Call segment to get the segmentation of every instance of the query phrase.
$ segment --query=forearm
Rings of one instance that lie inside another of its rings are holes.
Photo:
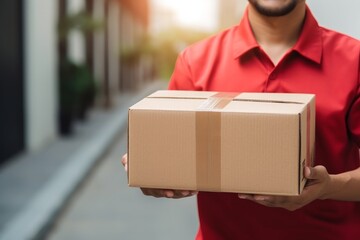
[[[345,201],[360,201],[360,168],[357,169],[352,171],[346,172],[339,174],[334,175],[330,175],[329,191],[324,195],[324,199],[329,199]]]

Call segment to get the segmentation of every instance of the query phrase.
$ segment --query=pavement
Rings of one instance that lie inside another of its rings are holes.
[[[165,240],[169,239],[174,240],[179,240],[194,239],[195,234],[198,226],[198,222],[195,198],[194,197],[176,200],[168,199],[160,199],[144,196],[139,189],[127,187],[127,176],[121,165],[120,160],[121,156],[125,153],[127,139],[126,132],[123,132],[114,143],[111,148],[88,178],[85,183],[75,194],[73,198],[52,227],[49,233],[45,239],[50,240],[67,240],[71,239],[82,240],[97,240],[101,239],[112,240],[135,240],[144,239]]]
[[[139,239],[145,238],[158,239],[193,239],[197,226],[195,199],[191,198],[182,200],[154,199],[142,195],[138,189],[132,189],[127,186],[125,173],[121,170],[120,159],[126,148],[127,111],[129,106],[156,90],[166,88],[166,82],[156,81],[137,91],[119,95],[116,100],[114,106],[111,110],[94,109],[86,122],[76,127],[76,134],[70,138],[61,138],[51,142],[45,148],[33,153],[25,153],[16,157],[0,169],[0,240],[55,239]]]

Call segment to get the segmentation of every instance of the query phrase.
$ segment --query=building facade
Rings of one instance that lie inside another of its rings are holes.
[[[39,150],[60,136],[59,127],[59,87],[60,83],[59,66],[65,58],[75,63],[85,65],[96,78],[99,96],[96,102],[105,107],[111,107],[113,98],[122,91],[132,90],[132,81],[141,81],[128,74],[121,73],[127,71],[122,65],[120,58],[120,48],[133,44],[147,33],[148,17],[148,0],[34,0],[2,0],[0,4],[0,30],[2,34],[0,42],[0,72],[1,76],[0,89],[0,165],[20,153]],[[84,11],[88,17],[99,20],[101,26],[95,31],[85,33],[75,27],[69,31],[65,38],[61,37],[58,28],[59,22]],[[141,71],[141,68],[137,62],[137,71]]]

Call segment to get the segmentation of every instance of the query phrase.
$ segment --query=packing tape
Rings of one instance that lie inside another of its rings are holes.
[[[217,93],[204,101],[198,108],[196,114],[196,174],[197,188],[202,190],[217,191],[221,190],[221,112],[216,110],[222,109],[234,99],[239,93]]]

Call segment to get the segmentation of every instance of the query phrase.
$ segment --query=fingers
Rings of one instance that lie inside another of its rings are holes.
[[[121,163],[122,161],[122,163],[124,167],[127,163],[127,153],[123,155],[122,158]]]
[[[176,190],[160,189],[142,188],[141,187],[141,191],[142,191],[144,195],[151,196],[158,198],[163,198],[161,197],[177,199],[182,198],[189,197],[197,194],[197,192],[196,191],[182,190]]]
[[[127,164],[127,154],[124,154],[122,158],[121,162],[124,167],[125,171],[127,172],[128,169]]]
[[[272,200],[272,197],[270,196],[260,195],[244,194],[238,194],[238,196],[240,199],[244,199],[249,200],[256,202],[268,202]]]
[[[271,197],[271,196],[258,195],[248,194],[238,194],[238,197],[241,199],[249,200],[261,205],[269,207],[275,207],[275,203],[274,203],[272,198]]]
[[[190,197],[198,193],[196,191],[182,190],[168,190],[166,191],[165,192],[165,197],[170,198],[177,199],[181,198]]]
[[[314,167],[305,167],[304,172],[305,177],[308,179],[307,183],[302,193],[298,196],[275,196],[267,195],[245,194],[240,194],[237,196],[241,199],[249,200],[267,207],[277,207],[286,209],[292,211],[294,211],[304,206],[317,199],[322,199],[327,185],[330,180],[330,176],[324,166],[319,165]]]
[[[163,198],[161,197],[177,199],[180,198],[189,197],[197,194],[197,191],[183,190],[173,190],[161,189],[145,188],[141,188],[141,192],[142,191],[144,195],[151,196],[158,198]],[[126,172],[128,169],[128,161],[127,154],[124,154],[122,157],[121,162],[125,169]]]
[[[305,167],[304,173],[306,178],[311,180],[322,179],[329,175],[328,174],[326,168],[324,166],[318,165],[319,166],[311,167]]]
[[[237,195],[241,199],[249,200],[261,205],[268,207],[284,208],[290,211],[294,211],[300,208],[304,205],[301,198],[299,197],[278,196],[264,195],[241,194],[240,194]]]

